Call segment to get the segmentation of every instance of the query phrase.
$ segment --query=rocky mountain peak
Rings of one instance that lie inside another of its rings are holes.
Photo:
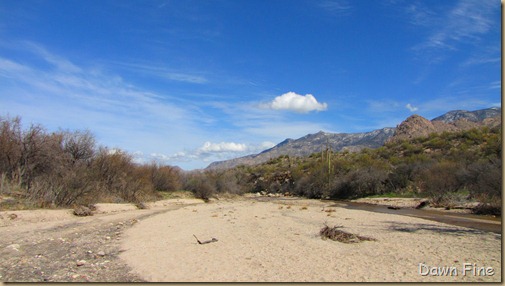
[[[453,123],[460,120],[464,119],[470,122],[480,122],[487,118],[497,117],[501,115],[501,108],[497,107],[492,107],[494,108],[489,108],[480,110],[472,111],[460,110],[456,110],[445,113],[445,114],[435,118],[431,121],[440,121],[444,123]]]
[[[501,108],[491,108],[481,110],[473,111],[457,110],[448,112],[441,116],[435,118],[431,121],[419,115],[413,115],[407,118],[407,119],[397,126],[395,135],[387,141],[390,142],[427,136],[431,133],[454,132],[485,126],[493,127],[501,124]]]
[[[398,140],[409,139],[422,136],[427,136],[431,133],[436,132],[436,129],[432,122],[425,118],[416,114],[409,117],[397,126],[393,140]]]
[[[388,127],[367,132],[357,133],[332,133],[321,131],[313,134],[309,134],[297,139],[287,139],[275,146],[260,153],[213,163],[208,166],[207,169],[222,169],[231,168],[240,165],[253,165],[266,162],[271,159],[282,155],[297,156],[307,156],[330,147],[332,151],[338,151],[347,150],[351,152],[359,151],[365,148],[377,148],[382,146],[386,142],[426,136],[434,132],[455,131],[465,130],[482,126],[497,126],[501,124],[501,108],[491,108],[469,112],[461,110],[452,111],[436,118],[431,121],[419,115],[413,115],[409,117],[395,128]]]

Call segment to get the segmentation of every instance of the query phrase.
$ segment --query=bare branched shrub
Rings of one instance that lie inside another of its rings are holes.
[[[94,136],[92,135],[90,131],[86,130],[87,131],[76,131],[72,132],[68,131],[64,131],[61,133],[62,137],[62,146],[65,153],[69,155],[72,164],[76,164],[78,162],[82,162],[89,163],[93,157],[96,149],[96,145]]]
[[[216,193],[216,187],[215,182],[212,177],[205,173],[192,173],[194,174],[189,174],[186,180],[184,188],[188,190],[193,192],[196,197],[208,202],[211,197]]]
[[[470,192],[470,196],[485,204],[493,205],[497,207],[501,206],[502,184],[502,162],[500,158],[491,158],[487,160],[480,160],[469,165],[464,171],[460,173],[460,179]]]
[[[94,174],[93,175],[98,181],[99,189],[106,194],[113,194],[124,201],[135,202],[139,200],[139,196],[144,192],[152,192],[152,185],[149,186],[148,179],[142,177],[137,173],[135,173],[135,165],[133,162],[132,157],[123,151],[114,149],[100,148],[91,166]]]
[[[457,163],[446,161],[433,164],[432,166],[420,171],[420,172],[416,178],[416,182],[424,195],[430,198],[430,203],[434,206],[445,206],[453,204],[451,201],[452,195],[455,192],[461,187],[461,183],[458,179],[457,175],[461,167]]]
[[[167,166],[139,166],[133,162],[132,156],[120,150],[102,148],[97,148],[93,134],[89,131],[61,131],[54,133],[48,133],[41,125],[32,125],[26,129],[21,128],[21,118],[0,118],[0,192],[4,194],[15,195],[17,200],[29,201],[39,207],[58,206],[84,205],[101,201],[130,202],[136,203],[157,198],[156,188],[166,191],[174,191],[180,188],[180,175],[178,169]]]
[[[153,187],[156,191],[169,192],[173,192],[181,189],[182,186],[180,169],[170,166],[161,166],[155,163],[152,163],[148,165],[139,166],[138,168],[140,172],[144,173],[144,176],[147,176],[151,182]]]
[[[21,183],[21,179],[19,175],[19,171],[22,154],[22,140],[21,119],[18,117],[12,119],[10,118],[0,118],[0,169],[3,175],[10,181],[17,181],[17,183]]]

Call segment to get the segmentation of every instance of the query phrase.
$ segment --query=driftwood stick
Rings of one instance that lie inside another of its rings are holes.
[[[197,236],[193,234],[193,235],[199,244],[202,244],[200,240],[196,237]]]
[[[210,240],[205,241],[201,241],[196,237],[197,236],[193,234],[193,235],[199,244],[205,244],[213,242],[217,242],[219,240],[215,238],[213,238]]]

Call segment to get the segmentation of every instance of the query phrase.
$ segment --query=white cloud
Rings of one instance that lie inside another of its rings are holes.
[[[274,143],[269,141],[264,141],[266,142],[262,142],[260,146],[261,150],[261,151],[272,148],[273,147],[277,144]]]
[[[436,48],[455,49],[456,44],[470,40],[473,41],[480,39],[480,37],[490,31],[494,24],[493,19],[493,15],[498,7],[494,1],[485,1],[459,0],[453,9],[446,14],[437,19],[427,14],[423,14],[419,11],[409,11],[423,19],[415,23],[419,25],[425,25],[428,23],[437,23],[433,31],[426,41],[416,47],[415,50],[424,50],[427,48]]]
[[[343,14],[344,13],[351,9],[351,7],[348,2],[349,1],[343,0],[326,0],[319,3],[318,6],[319,7],[331,13]]]
[[[154,91],[128,82],[109,68],[97,68],[91,61],[84,65],[54,54],[37,44],[26,43],[17,45],[18,52],[35,61],[21,61],[15,58],[0,56],[0,113],[20,116],[24,122],[41,124],[50,131],[61,129],[90,129],[96,137],[99,144],[131,152],[139,150],[145,154],[134,154],[135,162],[150,162],[154,157],[150,153],[160,153],[171,154],[188,146],[189,142],[201,142],[210,135],[210,131],[201,126],[206,117],[197,112],[191,105],[181,103],[177,97],[165,92]],[[167,143],[167,138],[173,138],[176,133],[176,139]]]
[[[502,81],[494,81],[489,84],[489,89],[500,89],[502,85],[501,82]]]
[[[327,109],[327,103],[319,103],[316,99],[312,94],[300,95],[293,92],[289,92],[276,97],[272,102],[270,102],[265,106],[269,108],[275,110],[288,110],[300,113],[307,113],[313,111],[323,111]]]
[[[154,76],[168,80],[188,83],[195,84],[203,84],[210,83],[209,79],[200,73],[189,72],[190,73],[167,68],[163,66],[153,63],[139,63],[117,62],[113,62],[113,64],[129,71],[133,71],[136,73],[141,73]]]
[[[206,141],[203,146],[198,149],[198,152],[205,153],[211,153],[230,152],[242,152],[247,151],[248,147],[244,144],[229,142],[213,143]]]
[[[195,149],[188,151],[180,151],[171,155],[167,155],[159,153],[154,153],[137,160],[140,162],[148,162],[153,161],[166,164],[171,164],[185,162],[208,162],[224,160],[235,158],[257,153],[273,147],[277,144],[267,141],[256,144],[249,144],[230,142],[225,142],[215,143],[208,141],[201,146]]]
[[[180,73],[170,72],[165,74],[168,79],[175,81],[185,82],[199,84],[207,83],[208,81],[205,77],[196,75]]]
[[[412,112],[414,112],[418,110],[418,108],[413,106],[409,103],[406,105],[406,108],[410,110]]]

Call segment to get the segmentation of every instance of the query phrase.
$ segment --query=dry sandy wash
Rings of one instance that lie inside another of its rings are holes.
[[[412,217],[330,207],[330,202],[296,199],[260,202],[250,199],[229,201],[219,200],[211,203],[184,207],[144,219],[126,231],[120,256],[137,274],[148,281],[159,282],[387,282],[419,281],[424,282],[465,282],[474,281],[501,282],[501,235],[464,228]],[[373,238],[377,240],[350,244],[321,239],[318,231],[326,224],[330,226],[338,225],[348,232]],[[215,238],[219,241],[199,245],[193,235],[203,242]]]

